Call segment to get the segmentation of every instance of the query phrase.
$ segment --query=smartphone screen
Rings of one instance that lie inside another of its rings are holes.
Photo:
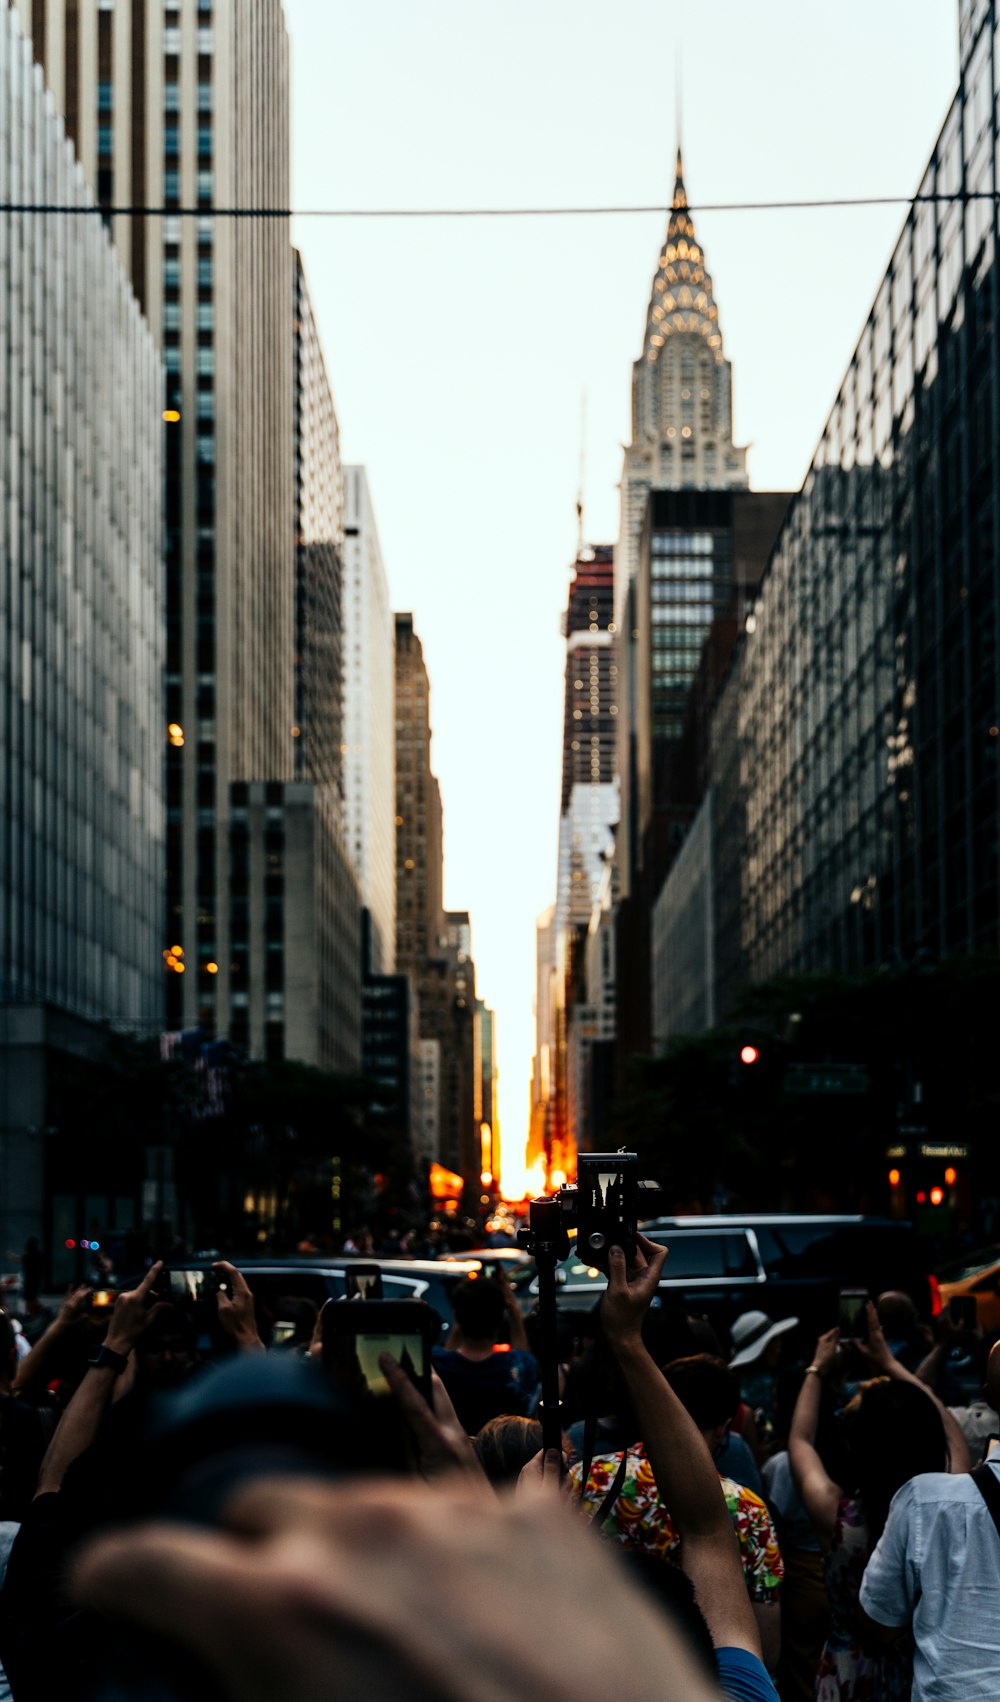
[[[609,1247],[619,1245],[629,1257],[634,1250],[637,1225],[637,1158],[635,1154],[623,1151],[610,1154],[588,1154],[579,1156],[576,1207],[577,1250],[581,1259],[607,1273]]]
[[[389,1351],[401,1366],[418,1384],[426,1380],[426,1358],[424,1341],[419,1334],[405,1335],[388,1332],[367,1332],[353,1338],[357,1358],[364,1381],[364,1391],[371,1396],[383,1396],[389,1394],[389,1387],[379,1364],[379,1355]]]
[[[839,1298],[838,1325],[842,1340],[860,1340],[865,1341],[869,1338],[867,1308],[869,1296],[867,1291],[859,1289],[841,1289]]]
[[[376,1263],[351,1266],[345,1267],[345,1285],[347,1298],[370,1301],[383,1299],[383,1287],[381,1269]]]
[[[344,1392],[360,1399],[385,1397],[391,1393],[379,1363],[380,1354],[390,1352],[426,1399],[430,1400],[431,1345],[437,1334],[436,1315],[423,1302],[388,1302],[368,1301],[361,1305],[344,1302],[328,1302],[321,1313],[323,1357],[327,1369]]]
[[[212,1270],[186,1269],[188,1270],[170,1270],[163,1273],[167,1280],[169,1294],[172,1299],[182,1302],[190,1302],[202,1299],[217,1292],[221,1285],[218,1274]]]

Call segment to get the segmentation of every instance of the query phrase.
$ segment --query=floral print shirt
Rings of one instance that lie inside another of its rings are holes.
[[[681,1542],[669,1515],[659,1497],[651,1468],[641,1443],[631,1447],[625,1483],[605,1523],[604,1534],[666,1558],[674,1555]],[[722,1489],[736,1531],[749,1595],[753,1602],[775,1603],[785,1570],[767,1506],[757,1495],[726,1477],[720,1478]],[[594,1517],[614,1480],[620,1464],[620,1453],[594,1456],[581,1504]],[[575,1485],[579,1486],[583,1468],[579,1462],[570,1468]]]

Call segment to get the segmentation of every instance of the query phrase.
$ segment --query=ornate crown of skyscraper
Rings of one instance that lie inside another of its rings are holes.
[[[643,359],[651,364],[656,362],[667,339],[676,333],[700,333],[720,364],[723,359],[722,338],[711,278],[704,264],[704,254],[697,241],[685,191],[681,150],[678,145],[674,191],[666,237],[661,251],[648,311],[643,353]]]

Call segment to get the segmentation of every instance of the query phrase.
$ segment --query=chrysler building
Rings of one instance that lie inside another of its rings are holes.
[[[625,601],[636,570],[640,537],[649,490],[684,488],[719,489],[747,487],[746,450],[732,443],[731,365],[724,357],[719,317],[703,250],[697,240],[684,186],[681,150],[678,146],[675,183],[667,230],[652,287],[641,356],[633,365],[632,400],[632,440],[625,450],[621,489],[620,535],[615,574],[615,622],[621,632]]]

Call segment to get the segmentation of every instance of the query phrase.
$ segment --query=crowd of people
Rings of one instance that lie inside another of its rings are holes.
[[[604,1298],[560,1351],[561,1449],[543,1447],[538,1333],[502,1269],[465,1278],[454,1289],[454,1317],[423,1368],[410,1360],[417,1327],[365,1368],[364,1397],[337,1382],[323,1313],[294,1293],[266,1306],[232,1262],[217,1261],[212,1282],[185,1297],[158,1263],[105,1306],[81,1283],[47,1316],[33,1275],[0,1318],[0,1700],[46,1702],[54,1695],[163,1702],[222,1695],[243,1702],[394,1698],[394,1702],[566,1702],[648,1692],[664,1700],[815,1698],[820,1702],[947,1702],[1000,1696],[1000,1637],[993,1628],[1000,1567],[1000,1347],[923,1319],[907,1293],[881,1294],[850,1341],[829,1328],[808,1351],[797,1320],[743,1313],[722,1343],[705,1318],[659,1303],[666,1249],[642,1238],[632,1258],[612,1246]],[[968,1400],[953,1375],[957,1347],[982,1359],[982,1392]]]

